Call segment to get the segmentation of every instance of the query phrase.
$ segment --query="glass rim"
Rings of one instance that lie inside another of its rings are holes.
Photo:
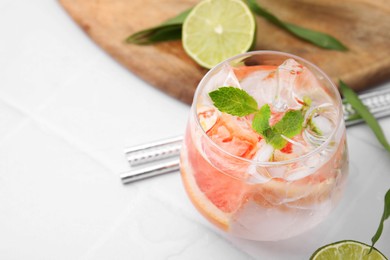
[[[228,156],[238,160],[259,166],[267,167],[274,166],[282,166],[302,161],[326,149],[330,142],[339,130],[339,129],[343,124],[343,114],[341,98],[338,89],[332,80],[316,65],[296,55],[284,52],[267,50],[256,50],[233,56],[221,62],[208,71],[199,83],[194,94],[194,98],[192,104],[191,113],[195,118],[196,127],[200,128],[202,136],[215,147],[220,151]],[[213,72],[226,64],[243,57],[247,57],[255,55],[261,55],[264,54],[269,54],[279,56],[286,56],[303,62],[302,66],[309,65],[326,80],[339,98],[336,99],[338,112],[337,118],[335,123],[337,124],[325,141],[320,145],[311,151],[301,156],[289,160],[273,162],[260,162],[254,159],[248,159],[232,154],[221,147],[210,138],[200,124],[197,114],[197,108],[196,106],[200,92],[208,79],[212,76]]]

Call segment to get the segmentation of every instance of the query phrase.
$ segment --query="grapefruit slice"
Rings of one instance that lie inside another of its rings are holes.
[[[182,165],[181,170],[183,183],[189,197],[193,204],[201,214],[205,217],[212,223],[223,230],[228,231],[229,227],[229,220],[230,216],[215,205],[200,189],[192,173],[189,173],[190,170],[187,168],[186,170]]]
[[[251,158],[255,153],[257,146],[259,136],[252,130],[250,124],[243,119],[222,113],[215,124],[206,132],[209,137],[201,136],[199,141],[202,145],[195,145],[191,137],[191,129],[187,130],[185,145],[187,153],[182,153],[182,164],[181,168],[183,183],[191,200],[197,209],[208,219],[217,226],[224,230],[228,229],[231,217],[242,205],[247,199],[250,189],[243,179],[249,164],[231,155],[247,158]],[[221,148],[230,154],[223,152]]]
[[[207,131],[207,135],[209,136],[212,141],[225,151],[233,155],[240,157],[249,159],[253,157],[256,151],[256,147],[260,137],[256,132],[254,132],[249,121],[244,118],[237,117],[224,113],[222,113],[220,117],[212,128]]]

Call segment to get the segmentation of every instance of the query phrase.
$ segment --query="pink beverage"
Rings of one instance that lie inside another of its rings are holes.
[[[270,241],[285,239],[302,233],[320,223],[338,203],[344,190],[348,169],[348,160],[345,131],[341,102],[338,90],[327,76],[315,66],[301,58],[285,53],[266,51],[257,51],[234,57],[218,65],[207,73],[197,88],[192,106],[185,138],[181,154],[181,167],[182,179],[189,198],[201,214],[216,226],[232,235],[253,240]],[[241,102],[234,98],[244,93],[256,102]],[[250,105],[252,110],[243,115],[234,115],[240,109],[247,110]]]

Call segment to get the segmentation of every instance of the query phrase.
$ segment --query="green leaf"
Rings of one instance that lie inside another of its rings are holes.
[[[302,131],[304,118],[302,114],[302,111],[298,110],[291,110],[286,113],[281,120],[274,125],[270,130],[266,131],[264,137],[268,143],[272,145],[276,149],[282,149],[286,145],[288,141],[283,137],[291,138],[297,135]]]
[[[271,130],[267,131],[265,136],[264,137],[267,143],[271,145],[276,149],[282,149],[287,144],[287,140],[282,137],[282,135],[273,129],[269,129]]]
[[[301,132],[304,119],[304,118],[301,111],[299,110],[292,110],[287,112],[286,113],[282,119],[273,126],[273,129],[279,133],[280,134],[285,136],[289,138],[293,137]]]
[[[330,49],[344,51],[348,50],[348,48],[335,38],[327,34],[312,30],[302,27],[289,23],[285,23],[286,29],[300,38],[307,41],[312,43],[322,48],[326,49]]]
[[[329,49],[344,51],[348,48],[339,41],[333,37],[327,34],[312,30],[293,24],[281,21],[281,20],[271,13],[257,4],[256,0],[246,0],[247,4],[254,13],[266,19],[270,22],[281,28],[298,37],[304,40],[312,43],[322,48]]]
[[[181,25],[162,25],[160,26],[151,28],[140,31],[133,34],[129,36],[126,40],[126,42],[131,44],[146,45],[155,43],[159,42],[172,40],[181,39]]]
[[[268,144],[272,145],[275,149],[280,149],[284,147],[287,143],[287,142],[275,128],[270,126],[269,121],[271,114],[270,105],[266,104],[261,107],[259,111],[255,113],[252,123],[252,128],[264,138]]]
[[[262,106],[260,110],[256,113],[252,122],[252,128],[258,133],[263,136],[267,143],[271,145],[276,149],[282,149],[286,145],[288,141],[283,137],[291,138],[298,134],[302,131],[304,118],[301,110],[293,110],[286,112],[282,119],[270,128],[269,121],[271,114],[270,108],[268,104]]]
[[[390,152],[390,146],[385,136],[381,127],[378,122],[368,109],[362,102],[359,98],[357,94],[342,81],[340,79],[339,83],[340,89],[343,95],[346,100],[355,110],[367,124],[372,130],[380,143],[381,143],[386,150]]]
[[[184,21],[190,12],[191,12],[192,8],[190,8],[180,13],[176,16],[167,20],[161,24],[164,25],[170,25],[175,24],[175,25],[179,24],[183,24]]]
[[[282,21],[265,9],[259,6],[255,0],[246,0],[247,4],[253,12],[297,37],[312,43],[318,46],[326,49],[343,50],[347,50],[347,48],[339,41],[333,37],[324,33],[312,30],[296,25]],[[192,8],[186,10],[178,15],[166,21],[160,25],[139,31],[129,36],[126,40],[127,43],[142,45],[151,44],[164,41],[176,40],[181,39],[182,29],[182,25]]]
[[[178,15],[164,22],[160,25],[143,30],[137,32],[129,36],[126,40],[127,43],[142,45],[150,44],[158,42],[181,39],[182,25],[185,19],[188,15],[193,8],[186,10]]]
[[[372,237],[371,242],[372,240],[372,245],[370,251],[372,250],[376,242],[377,242],[381,235],[383,230],[384,221],[390,217],[390,189],[389,189],[386,194],[384,200],[384,209],[382,217],[378,228],[374,236]]]
[[[339,83],[340,89],[345,99],[355,110],[360,116],[368,125],[372,130],[376,136],[378,140],[383,146],[386,150],[390,152],[390,146],[378,122],[375,118],[369,111],[367,107],[362,103],[357,94],[342,81],[340,79]],[[383,229],[384,221],[390,217],[390,190],[388,190],[385,196],[384,205],[384,211],[378,228],[375,234],[371,239],[372,243],[371,247],[370,252],[375,244],[381,236]]]
[[[230,87],[221,87],[216,90],[209,93],[209,95],[213,102],[215,107],[222,112],[224,112],[236,116],[245,116],[253,113],[258,111],[258,105],[255,99],[246,92],[241,89],[229,86]]]
[[[220,111],[236,116],[246,116],[255,113],[252,123],[252,128],[258,133],[263,136],[267,143],[271,145],[276,149],[282,149],[287,144],[287,140],[283,136],[291,138],[300,133],[303,127],[304,118],[301,110],[293,110],[286,112],[281,120],[271,127],[269,123],[271,115],[271,110],[268,104],[263,105],[259,110],[258,105],[255,99],[242,89],[241,89],[230,86],[228,87],[221,87],[209,93],[209,95],[213,102],[215,107]]]
[[[259,111],[255,113],[252,123],[252,128],[258,133],[264,136],[266,134],[264,134],[267,129],[270,129],[269,121],[271,114],[270,106],[267,104],[266,104],[262,106]]]

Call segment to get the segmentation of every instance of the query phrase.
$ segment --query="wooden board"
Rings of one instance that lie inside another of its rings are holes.
[[[331,34],[348,46],[350,51],[343,52],[324,50],[296,38],[278,28],[261,18],[257,18],[258,28],[256,50],[278,50],[298,55],[316,64],[326,72],[336,82],[340,78],[355,89],[359,90],[373,86],[381,81],[390,79],[390,0],[271,0],[258,0],[258,3],[284,20],[313,29]],[[199,2],[195,0],[58,0],[71,16],[91,38],[115,59],[141,78],[165,92],[187,103],[191,102],[195,88],[202,77],[208,71],[199,66],[186,55],[179,41],[162,43],[150,46],[139,46],[126,44],[124,40],[127,36],[139,30],[156,25]]]

